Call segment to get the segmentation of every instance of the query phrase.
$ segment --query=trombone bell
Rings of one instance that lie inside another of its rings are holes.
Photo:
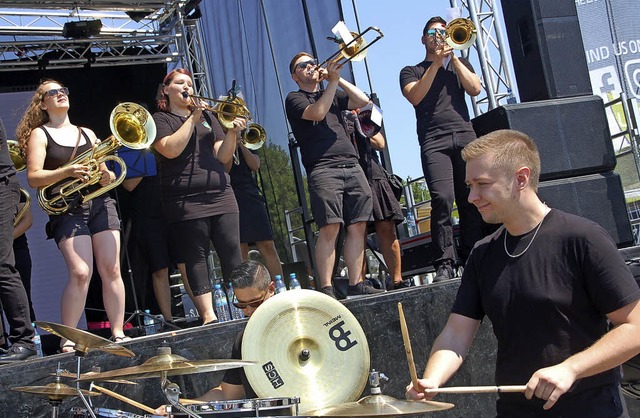
[[[243,144],[247,149],[252,150],[257,150],[261,148],[264,144],[266,139],[266,130],[260,124],[254,123],[248,126],[246,130],[244,130],[242,134]]]
[[[445,28],[445,42],[454,49],[459,50],[465,50],[472,46],[476,38],[476,28],[473,22],[469,19],[462,18],[458,18],[451,21]]]
[[[15,140],[7,140],[8,148],[11,160],[17,172],[23,171],[26,167],[26,158],[24,153],[20,147],[18,142]]]

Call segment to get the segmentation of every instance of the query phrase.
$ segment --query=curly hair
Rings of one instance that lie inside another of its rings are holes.
[[[169,99],[168,95],[164,93],[162,87],[170,85],[172,81],[176,74],[180,73],[188,76],[192,78],[191,73],[187,70],[183,68],[178,68],[169,72],[164,78],[161,86],[158,92],[158,96],[156,102],[158,110],[166,112],[170,112],[170,106]]]
[[[16,138],[21,149],[26,153],[27,151],[28,143],[32,130],[49,122],[49,116],[47,112],[41,108],[41,106],[44,100],[45,91],[44,86],[51,83],[55,83],[64,88],[63,84],[53,79],[46,79],[40,83],[34,94],[28,107],[16,128]]]

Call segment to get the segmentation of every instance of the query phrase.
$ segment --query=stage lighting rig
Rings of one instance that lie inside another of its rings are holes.
[[[89,38],[89,37],[99,35],[102,27],[102,23],[100,19],[92,20],[73,21],[65,23],[63,27],[62,36],[66,38],[72,38],[76,39]]]

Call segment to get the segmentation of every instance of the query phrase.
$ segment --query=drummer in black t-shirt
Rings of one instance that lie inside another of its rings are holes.
[[[362,274],[364,251],[364,236],[367,223],[371,218],[372,204],[370,187],[358,161],[356,152],[341,122],[341,111],[365,106],[370,99],[359,89],[339,76],[342,65],[331,61],[325,70],[317,68],[317,62],[309,53],[302,52],[295,55],[291,61],[289,69],[293,79],[299,85],[299,90],[289,93],[286,99],[286,113],[300,148],[302,159],[307,175],[312,212],[319,229],[319,235],[315,245],[315,255],[319,286],[318,290],[335,298],[332,285],[332,272],[336,255],[335,244],[342,223],[345,227],[344,257],[349,273],[349,285],[348,296],[375,293],[380,291],[364,284]],[[328,83],[324,91],[319,88],[320,82],[326,79]]]
[[[422,42],[426,51],[426,58],[417,65],[404,67],[400,74],[400,83],[403,95],[414,106],[417,122],[417,133],[420,146],[423,171],[431,197],[431,221],[433,241],[437,253],[434,265],[437,271],[434,282],[454,278],[453,267],[457,257],[463,265],[476,240],[483,236],[483,223],[478,211],[467,201],[468,191],[464,182],[465,164],[460,155],[462,148],[476,138],[465,100],[465,93],[475,97],[481,92],[481,84],[470,63],[464,58],[458,58],[443,40],[446,22],[440,17],[432,17],[423,28]],[[460,219],[461,244],[457,255],[454,241],[451,217],[455,197]]]

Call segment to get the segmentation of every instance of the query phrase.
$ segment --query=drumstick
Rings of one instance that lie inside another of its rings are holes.
[[[518,392],[524,392],[527,386],[523,385],[514,385],[510,386],[472,386],[450,387],[437,388],[429,389],[425,389],[423,392],[427,394],[432,393],[452,393],[456,394],[473,393],[495,393]]]
[[[413,386],[416,391],[419,391],[419,386],[411,345],[406,322],[403,310],[402,303],[398,301],[398,308],[402,335],[409,368],[409,370]]]
[[[185,405],[195,405],[204,404],[208,402],[192,399],[180,398],[179,401],[180,404]]]
[[[117,393],[102,387],[92,384],[91,386],[99,391],[115,398],[136,407],[145,411],[146,412],[153,414],[155,413],[155,410],[145,405],[135,401]]]

